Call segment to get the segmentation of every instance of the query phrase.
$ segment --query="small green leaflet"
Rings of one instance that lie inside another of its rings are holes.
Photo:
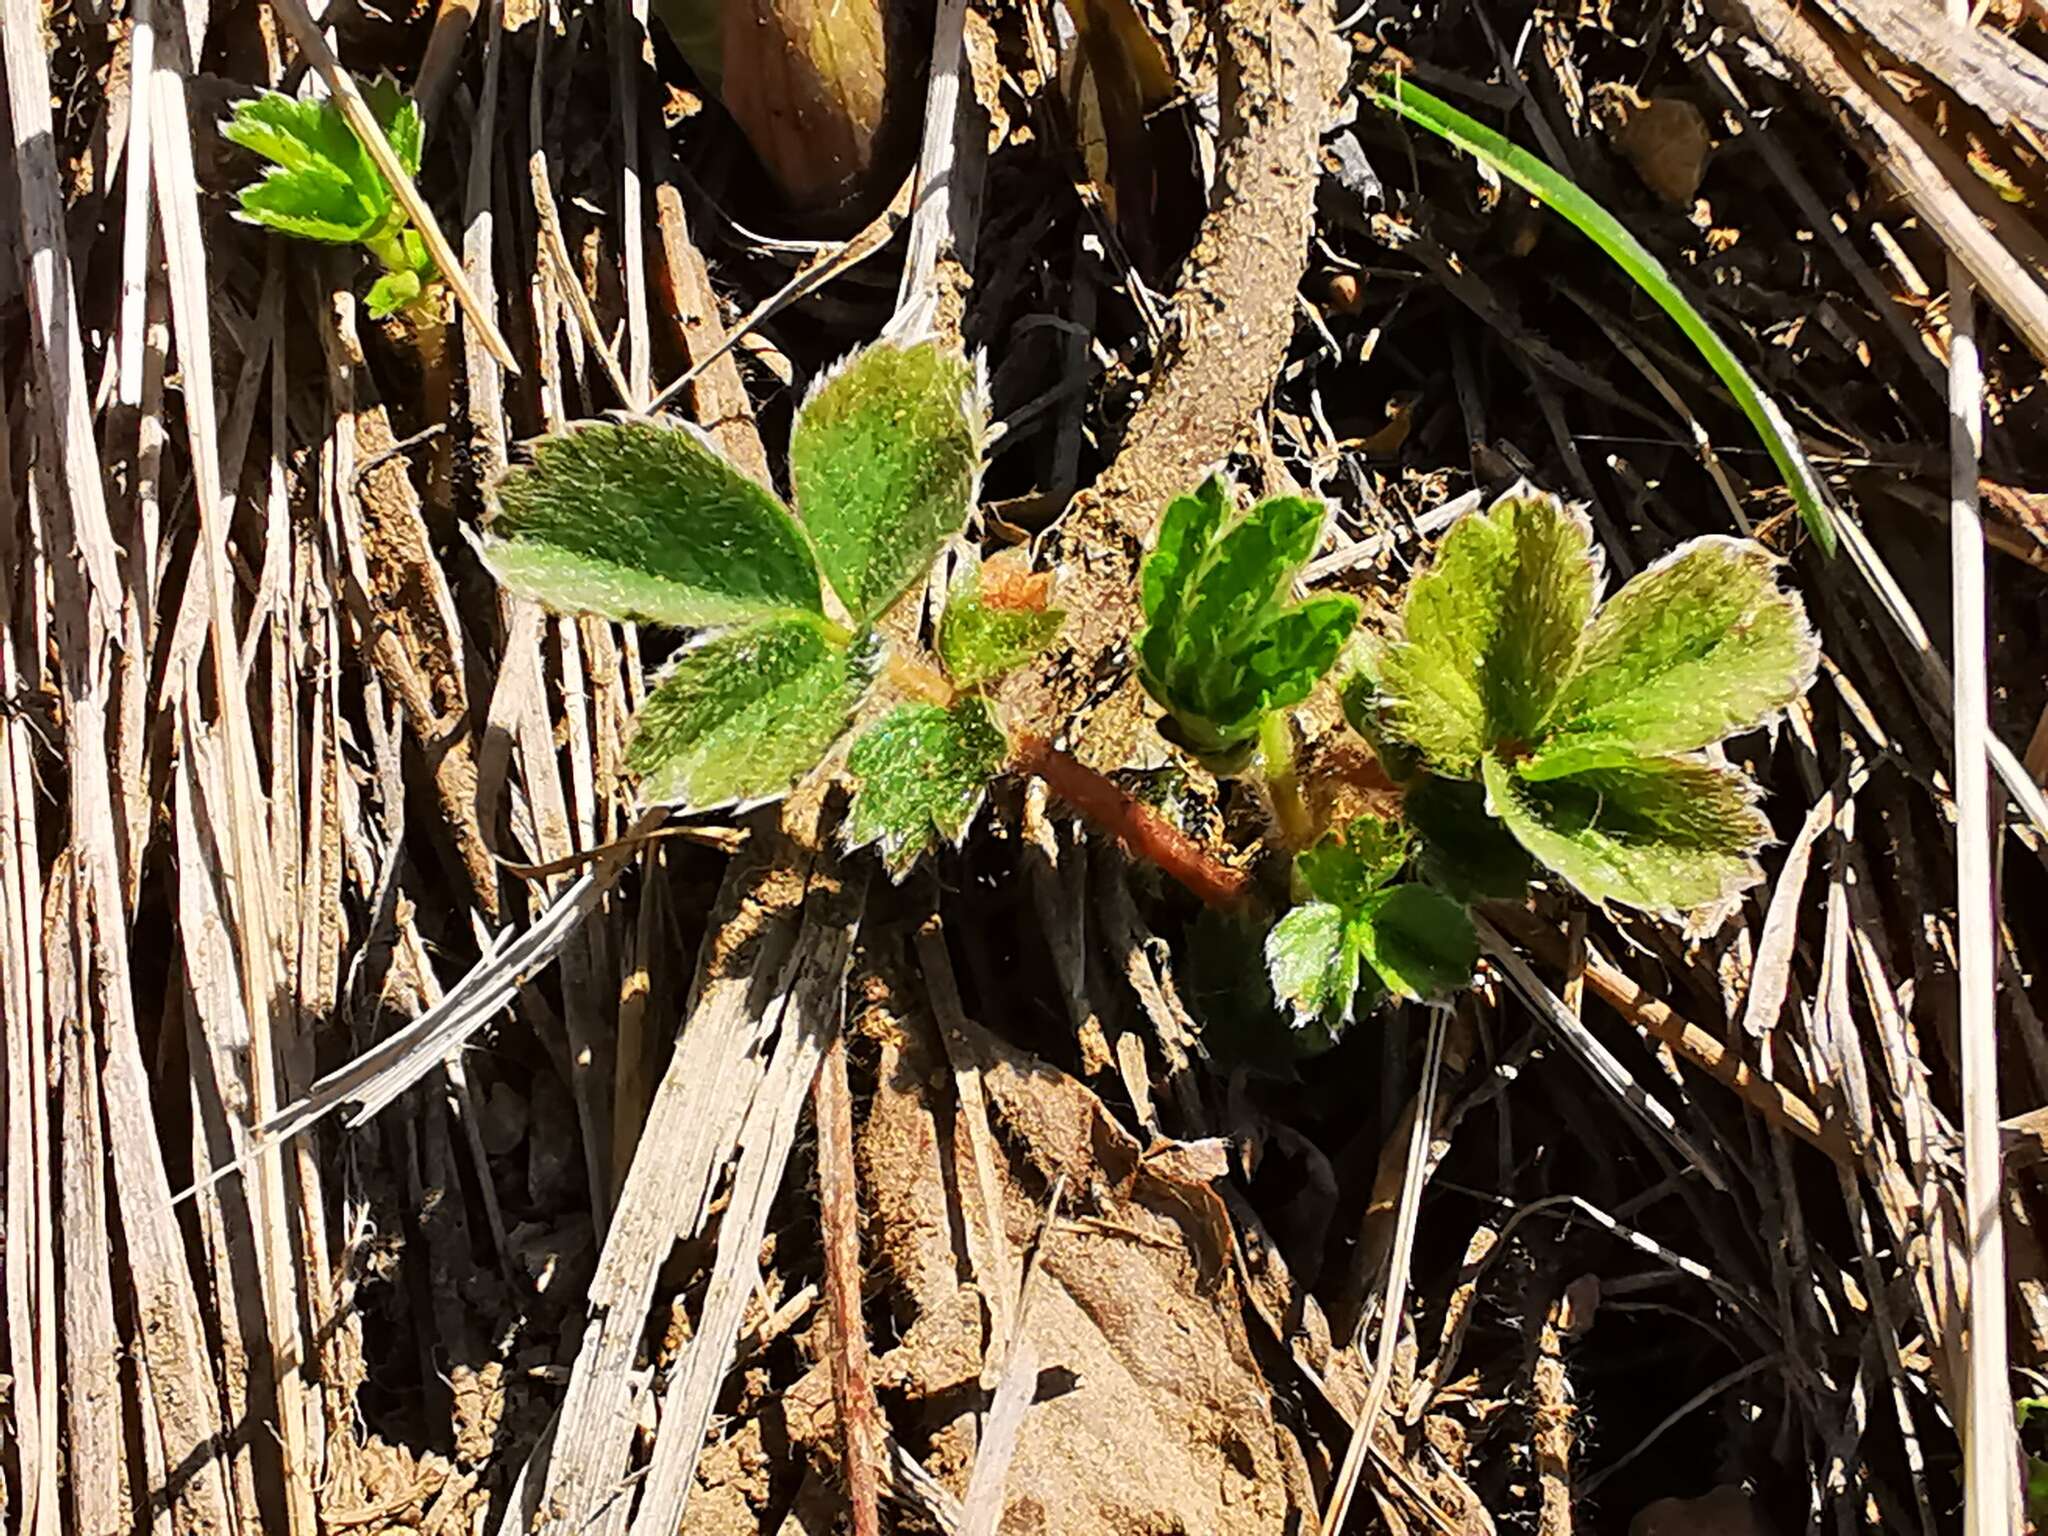
[[[1321,537],[1326,511],[1321,503],[1291,496],[1271,497],[1241,516],[1232,516],[1229,492],[1214,476],[1193,494],[1176,498],[1166,510],[1157,542],[1140,573],[1140,598],[1148,626],[1139,639],[1140,676],[1150,696],[1168,712],[1168,736],[1214,764],[1232,763],[1249,749],[1266,714],[1300,703],[1333,664],[1357,624],[1359,604],[1347,595],[1323,595],[1289,605],[1290,590]]]
[[[695,810],[775,798],[818,762],[845,728],[869,686],[879,654],[872,645],[843,646],[814,619],[798,618],[768,622],[714,636],[682,652],[643,705],[627,748],[627,765],[639,778],[645,803],[673,803]]]
[[[560,610],[594,612],[619,620],[646,620],[678,626],[710,626],[822,610],[818,573],[802,533],[776,496],[736,469],[694,427],[641,420],[586,423],[536,443],[530,464],[510,470],[499,482],[484,556],[502,583]]]
[[[937,839],[956,846],[964,837],[986,794],[988,784],[1003,768],[1010,750],[988,704],[979,697],[965,696],[949,708],[923,702],[902,703],[856,737],[847,760],[848,771],[859,782],[843,835],[850,851],[877,843],[892,877],[900,880]]]
[[[422,278],[417,271],[408,269],[384,274],[375,281],[365,295],[365,307],[372,319],[385,319],[417,301],[423,292]]]
[[[332,243],[355,243],[402,224],[391,190],[330,99],[297,99],[275,91],[236,103],[233,116],[220,128],[224,137],[274,163],[260,180],[238,193],[240,218],[296,236]],[[421,121],[416,105],[386,78],[364,94],[409,176],[417,172],[421,149]]]
[[[1523,781],[1491,755],[1484,762],[1484,780],[1492,811],[1536,859],[1597,902],[1615,901],[1669,916],[1723,902],[1758,881],[1760,874],[1754,855],[1771,831],[1754,802],[1755,786],[1742,773],[1695,758],[1648,758],[1537,782]]]
[[[937,648],[947,673],[962,688],[976,687],[1001,677],[1039,654],[1057,637],[1066,615],[1060,610],[993,606],[984,598],[978,573],[970,575],[950,596],[938,627]]]
[[[1469,984],[1478,956],[1476,931],[1461,905],[1421,884],[1392,884],[1411,848],[1406,829],[1368,816],[1351,822],[1342,839],[1327,837],[1296,859],[1296,877],[1314,899],[1292,909],[1273,929],[1267,944],[1268,973],[1277,999],[1291,1008],[1298,1022],[1318,1021],[1334,1029],[1387,992],[1416,1001],[1446,995]]]
[[[1402,632],[1381,660],[1379,685],[1392,726],[1443,773],[1471,778],[1483,752],[1504,742],[1528,743],[1571,675],[1598,587],[1589,521],[1557,500],[1523,486],[1507,493],[1483,511],[1463,516],[1444,537],[1429,568],[1412,581],[1403,606]]]
[[[1763,723],[1802,696],[1814,678],[1820,649],[1799,600],[1777,587],[1777,560],[1754,542],[1716,536],[1693,540],[1635,578],[1603,606],[1588,632],[1578,671],[1545,722],[1539,751],[1518,770],[1524,778],[1541,779],[1631,759],[1692,751]]]
[[[918,577],[927,571],[945,539],[960,531],[972,509],[978,484],[980,421],[973,373],[964,360],[929,340],[909,346],[880,342],[851,358],[821,380],[801,406],[791,434],[790,465],[795,500],[827,580],[858,622],[875,619]]]

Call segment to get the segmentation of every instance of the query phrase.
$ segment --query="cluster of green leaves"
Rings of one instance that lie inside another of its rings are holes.
[[[978,485],[981,417],[973,373],[958,356],[929,342],[871,347],[822,379],[798,409],[788,455],[796,512],[726,459],[691,425],[643,419],[588,423],[542,441],[498,482],[485,556],[502,583],[556,608],[697,630],[644,702],[626,754],[646,799],[696,809],[771,800],[824,759],[868,700],[886,658],[875,621],[920,578],[971,511]],[[1058,614],[1009,614],[991,606],[971,579],[953,591],[940,625],[941,651],[961,692],[948,703],[902,702],[876,720],[854,741],[847,764],[860,784],[845,832],[849,847],[876,845],[899,877],[936,838],[959,841],[1010,750],[988,702],[976,690],[1039,650],[1058,629]],[[850,624],[827,612],[828,590]]]
[[[1428,884],[1396,880],[1410,859],[1413,837],[1406,827],[1371,817],[1354,820],[1341,836],[1330,835],[1295,859],[1294,881],[1302,900],[1282,917],[1266,938],[1266,963],[1275,998],[1291,1010],[1298,1026],[1318,1022],[1333,1032],[1388,993],[1418,1002],[1460,990],[1470,982],[1479,954],[1474,926],[1462,905]]]
[[[1601,569],[1585,517],[1523,486],[1455,523],[1405,596],[1399,632],[1372,661],[1368,678],[1352,696],[1354,722],[1401,749],[1381,754],[1397,770],[1412,763],[1449,782],[1416,819],[1426,834],[1451,827],[1449,867],[1479,895],[1493,857],[1479,838],[1455,826],[1483,807],[1527,854],[1588,896],[1672,916],[1723,902],[1760,878],[1755,855],[1770,832],[1749,776],[1704,754],[1706,748],[1768,720],[1804,694],[1817,668],[1818,646],[1798,597],[1779,588],[1775,558],[1754,542],[1722,537],[1694,539],[1601,602]]]
[[[385,269],[364,298],[370,315],[382,319],[423,301],[439,279],[434,263],[364,146],[330,99],[299,99],[273,91],[236,103],[232,117],[220,126],[223,137],[271,162],[260,179],[238,191],[238,218],[306,240],[365,247]],[[408,176],[417,175],[422,151],[422,122],[416,105],[387,77],[370,86],[364,96]]]
[[[1347,595],[1321,595],[1299,602],[1289,602],[1295,582],[1322,535],[1327,511],[1318,500],[1276,495],[1239,514],[1224,480],[1214,476],[1192,494],[1175,498],[1165,513],[1157,543],[1142,567],[1140,595],[1145,628],[1138,642],[1139,676],[1148,693],[1168,714],[1162,732],[1215,769],[1232,772],[1248,761],[1266,715],[1300,703],[1331,668],[1359,620],[1359,604]]]

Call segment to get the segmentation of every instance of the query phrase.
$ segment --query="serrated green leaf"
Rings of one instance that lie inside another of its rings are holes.
[[[1307,890],[1319,900],[1353,912],[1398,873],[1408,857],[1410,844],[1405,828],[1370,816],[1353,819],[1341,838],[1330,834],[1296,858],[1296,870]]]
[[[1417,867],[1424,878],[1460,902],[1521,898],[1536,870],[1529,854],[1501,822],[1487,813],[1485,789],[1479,784],[1427,776],[1412,784],[1403,798],[1403,816],[1421,839]]]
[[[1599,582],[1588,521],[1553,497],[1522,487],[1459,519],[1445,536],[1428,570],[1414,578],[1404,603],[1401,636],[1386,649],[1379,678],[1389,724],[1442,773],[1472,777],[1483,752],[1508,741],[1528,746],[1552,701],[1568,682]]]
[[[1391,992],[1416,1002],[1443,997],[1470,985],[1480,950],[1474,925],[1463,907],[1442,893],[1420,884],[1409,883],[1386,888],[1371,896],[1352,926],[1362,957]]]
[[[1754,856],[1769,835],[1769,824],[1753,802],[1754,785],[1741,773],[1695,758],[1653,758],[1532,783],[1518,777],[1496,757],[1486,757],[1483,772],[1491,809],[1534,857],[1597,902],[1615,901],[1667,916],[1717,904],[1761,878]]]
[[[1325,594],[1273,615],[1230,660],[1231,687],[1221,698],[1203,699],[1204,713],[1225,726],[1226,735],[1253,728],[1264,714],[1301,703],[1330,669],[1359,620],[1361,607],[1357,599],[1344,594]]]
[[[961,529],[971,511],[978,479],[980,426],[972,373],[965,361],[931,341],[904,347],[884,342],[871,346],[822,380],[800,409],[791,435],[790,469],[797,506],[816,548],[825,577],[858,621],[875,618],[930,566],[944,540]]]
[[[694,810],[775,798],[822,759],[849,721],[872,679],[877,654],[871,645],[848,647],[826,633],[817,620],[799,618],[766,623],[715,635],[683,652],[640,709],[626,753],[627,766],[640,778],[642,799],[648,803],[678,803]]]
[[[296,98],[277,92],[268,92],[234,103],[233,116],[221,125],[221,136],[291,171],[322,167],[348,182],[352,167],[361,152],[359,143],[335,110],[325,100]]]
[[[936,838],[958,845],[985,798],[990,780],[1003,769],[1009,747],[986,701],[973,696],[961,698],[949,709],[923,702],[902,704],[863,731],[851,747],[846,766],[858,783],[844,833],[849,850],[879,843],[886,867],[899,880]]]
[[[1172,499],[1163,517],[1155,545],[1141,567],[1140,592],[1142,611],[1147,624],[1170,624],[1179,607],[1187,585],[1203,555],[1220,530],[1230,510],[1230,496],[1221,476],[1211,476],[1193,493]]]
[[[736,469],[694,428],[646,421],[587,423],[535,444],[531,464],[510,470],[498,483],[485,552],[488,564],[505,584],[559,609],[684,626],[713,626],[789,613],[823,611],[817,569],[800,530],[775,496]]]
[[[1241,911],[1222,911],[1204,906],[1194,918],[1181,949],[1177,978],[1210,1057],[1225,1069],[1243,1066],[1255,1072],[1274,1073],[1290,1063],[1327,1051],[1336,1044],[1337,1034],[1317,1017],[1302,1022],[1276,1002],[1268,975],[1264,949],[1271,926],[1264,918]]]
[[[365,296],[365,306],[372,319],[383,319],[398,312],[419,299],[424,289],[418,272],[405,270],[386,273],[375,281]]]
[[[1327,513],[1322,503],[1288,495],[1263,500],[1213,540],[1183,591],[1177,626],[1180,642],[1176,649],[1176,662],[1182,664],[1233,649],[1261,628],[1286,596],[1298,572],[1315,551]]]
[[[1267,969],[1276,999],[1293,1013],[1297,1026],[1318,1022],[1333,1029],[1353,1016],[1360,980],[1360,950],[1352,938],[1344,912],[1332,903],[1314,902],[1294,907],[1276,923],[1267,938],[1265,949]]]
[[[1390,734],[1385,724],[1377,678],[1378,646],[1362,645],[1353,649],[1364,661],[1339,687],[1340,702],[1346,722],[1365,740],[1388,777],[1396,785],[1412,780],[1420,767],[1420,755],[1411,744]]]
[[[948,674],[960,687],[973,687],[1000,677],[1040,654],[1057,637],[1066,615],[1058,609],[1007,608],[991,606],[983,597],[978,578],[971,578],[951,593],[938,628],[937,649]]]
[[[1552,709],[1533,759],[1517,767],[1524,779],[1543,779],[1637,758],[1689,752],[1760,724],[1799,698],[1811,683],[1820,651],[1799,597],[1778,587],[1776,558],[1752,541],[1717,536],[1694,540],[1633,579],[1604,604],[1589,630],[1578,670]]]
[[[341,173],[325,166],[310,166],[296,171],[274,171],[238,192],[238,213],[242,220],[297,237],[332,244],[354,244],[376,231],[382,224],[385,210],[365,204],[357,187]]]
[[[385,135],[407,176],[417,176],[421,164],[423,145],[423,122],[416,103],[390,76],[384,76],[373,82],[364,92],[365,101]]]

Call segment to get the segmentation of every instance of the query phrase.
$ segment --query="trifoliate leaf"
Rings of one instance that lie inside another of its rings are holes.
[[[775,798],[820,761],[846,726],[871,681],[877,656],[872,645],[844,646],[812,618],[764,623],[717,635],[684,651],[644,702],[627,749],[627,766],[640,777],[642,799],[649,803],[672,802],[696,809]]]
[[[327,166],[317,166],[290,173],[273,172],[238,193],[240,218],[298,238],[333,244],[353,244],[376,232],[384,222],[386,211],[364,203],[355,184]]]
[[[1220,476],[1211,476],[1194,493],[1171,500],[1162,520],[1154,548],[1143,564],[1140,586],[1141,607],[1147,624],[1170,624],[1178,611],[1185,589],[1203,555],[1220,530],[1230,510],[1229,492]]]
[[[423,290],[420,275],[411,269],[397,272],[388,272],[376,280],[365,295],[365,306],[372,319],[384,319],[398,312],[419,299]]]
[[[1008,745],[986,701],[969,695],[948,708],[922,702],[902,704],[859,734],[850,750],[846,767],[858,782],[844,836],[849,850],[879,843],[886,867],[900,880],[935,839],[958,845],[984,800],[990,780],[1000,772],[1008,756]]]
[[[1416,1002],[1446,996],[1470,985],[1480,949],[1472,921],[1461,904],[1424,885],[1411,883],[1389,887],[1371,896],[1350,928],[1364,960],[1392,993]]]
[[[1770,833],[1768,822],[1753,802],[1755,786],[1741,773],[1695,758],[1652,758],[1536,782],[1522,780],[1495,756],[1486,757],[1483,772],[1491,809],[1534,857],[1597,902],[1615,901],[1667,916],[1717,904],[1761,878],[1754,856]]]
[[[1529,854],[1501,822],[1487,813],[1485,789],[1479,784],[1426,776],[1410,786],[1403,799],[1403,816],[1421,839],[1417,865],[1423,877],[1459,902],[1521,898],[1536,870]]]
[[[930,566],[944,540],[961,529],[971,511],[978,482],[980,421],[972,372],[965,361],[932,341],[906,346],[878,342],[824,378],[799,409],[790,444],[791,477],[798,510],[814,542],[825,577],[857,620],[874,619]]]
[[[644,421],[585,424],[536,444],[530,465],[511,470],[499,482],[485,552],[488,564],[505,584],[559,609],[682,626],[709,626],[822,609],[817,569],[800,530],[774,495],[730,465],[695,428]]]
[[[1056,638],[1065,618],[1063,610],[996,606],[984,596],[979,578],[971,577],[951,593],[939,624],[937,650],[949,676],[961,687],[973,687],[1002,676],[1039,654]]]
[[[1517,767],[1523,778],[1540,779],[1637,758],[1692,751],[1759,724],[1803,695],[1814,677],[1819,649],[1799,598],[1778,587],[1776,558],[1752,541],[1716,536],[1694,540],[1630,581],[1601,608],[1589,631],[1576,675],[1553,707],[1533,759]]]
[[[1392,729],[1419,749],[1435,769],[1455,777],[1472,777],[1485,750],[1511,740],[1527,747],[1571,673],[1597,591],[1598,571],[1587,520],[1552,497],[1522,487],[1461,518],[1443,538],[1430,568],[1412,581],[1403,608],[1401,635],[1382,658],[1380,683]]]
[[[1352,1018],[1360,980],[1360,950],[1352,938],[1343,910],[1330,903],[1314,902],[1294,907],[1277,922],[1268,936],[1265,951],[1268,973],[1277,1001],[1292,1010],[1298,1027],[1317,1021],[1332,1029]]]
[[[1348,911],[1362,907],[1370,896],[1398,874],[1409,855],[1409,839],[1403,827],[1369,816],[1352,820],[1341,839],[1331,834],[1297,857],[1296,870],[1307,890],[1320,901],[1332,903]]]

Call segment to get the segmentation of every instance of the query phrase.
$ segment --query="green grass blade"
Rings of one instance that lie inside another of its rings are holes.
[[[1710,365],[1752,423],[1782,473],[1810,532],[1828,554],[1834,554],[1838,540],[1824,490],[1779,409],[1671,279],[1663,265],[1610,213],[1561,172],[1406,79],[1393,78],[1373,94],[1377,103],[1467,151],[1559,213],[1601,248],[1672,318]]]

